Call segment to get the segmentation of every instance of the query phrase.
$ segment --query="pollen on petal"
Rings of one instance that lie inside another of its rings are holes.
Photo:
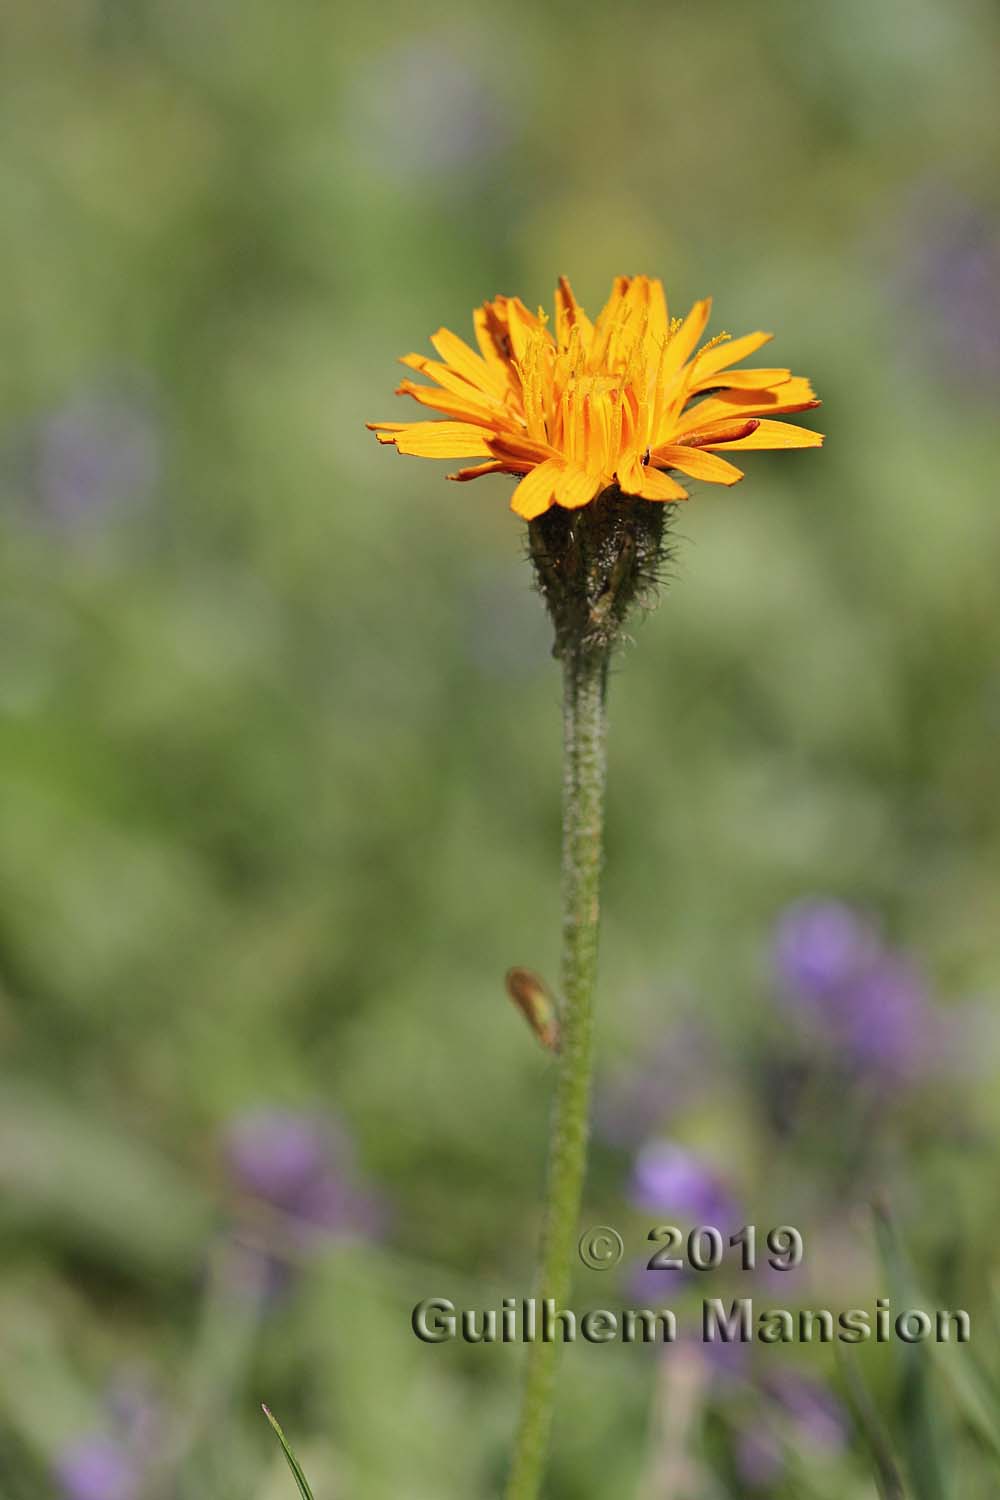
[[[755,332],[705,350],[698,355],[695,366],[699,375],[707,375],[736,364],[756,351],[773,339],[773,333]]]

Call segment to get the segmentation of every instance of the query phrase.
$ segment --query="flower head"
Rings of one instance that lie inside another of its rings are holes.
[[[324,1235],[368,1236],[378,1234],[385,1214],[377,1196],[358,1185],[349,1140],[329,1121],[288,1111],[263,1109],[240,1115],[228,1124],[223,1143],[227,1165],[234,1185],[249,1197],[285,1215],[289,1231],[305,1241]]]
[[[227,1163],[236,1182],[253,1196],[280,1208],[287,1209],[297,1207],[299,1200],[325,1172],[330,1151],[330,1142],[325,1125],[311,1116],[278,1110],[255,1110],[234,1119],[227,1128],[224,1141]]]
[[[734,340],[724,333],[702,344],[711,306],[709,298],[698,301],[684,319],[670,317],[661,281],[652,277],[618,277],[603,311],[591,323],[563,277],[556,292],[554,329],[541,309],[535,315],[517,298],[498,296],[473,313],[478,352],[444,327],[430,339],[440,360],[410,353],[401,362],[434,383],[429,385],[405,379],[397,391],[442,414],[445,420],[369,424],[379,440],[409,455],[444,458],[474,457],[486,460],[449,476],[462,481],[497,472],[520,476],[510,507],[529,521],[556,505],[574,511],[609,490],[659,503],[686,500],[689,495],[672,473],[730,486],[743,472],[722,455],[733,451],[820,446],[820,433],[773,419],[819,405],[808,381],[783,368],[733,369],[772,337],[759,331]]]
[[[670,1141],[653,1141],[644,1146],[637,1155],[629,1195],[638,1209],[651,1213],[673,1214],[694,1224],[705,1224],[724,1230],[737,1226],[740,1216],[739,1207],[715,1170],[694,1153]]]
[[[837,901],[819,900],[796,903],[778,921],[774,945],[774,961],[784,998],[794,1012],[814,1023],[846,1059],[885,1082],[915,1077],[931,1057],[936,1029],[924,977],[907,957],[886,946],[873,924]]]
[[[775,966],[781,983],[797,997],[819,1009],[828,1004],[830,997],[850,985],[869,969],[879,950],[878,937],[872,926],[850,907],[836,900],[816,899],[797,902],[783,913],[777,924],[774,943]]]

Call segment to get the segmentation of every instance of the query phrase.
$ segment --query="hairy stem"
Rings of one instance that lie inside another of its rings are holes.
[[[586,1162],[592,1068],[593,994],[597,960],[606,760],[606,695],[609,648],[577,646],[564,652],[564,740],[561,999],[559,1072],[551,1121],[545,1215],[536,1295],[563,1305],[569,1296]],[[538,1341],[529,1345],[524,1391],[506,1500],[536,1500],[542,1477],[554,1405],[556,1344]]]

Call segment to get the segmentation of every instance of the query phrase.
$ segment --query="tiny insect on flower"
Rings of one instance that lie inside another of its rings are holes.
[[[367,424],[381,442],[411,456],[485,459],[448,477],[464,482],[494,472],[519,476],[510,507],[527,521],[556,506],[581,509],[607,490],[662,503],[690,498],[674,474],[730,486],[744,475],[724,454],[746,450],[818,447],[822,434],[776,419],[820,405],[808,381],[783,368],[734,369],[772,338],[760,331],[733,340],[724,333],[699,346],[710,315],[711,299],[698,300],[685,318],[670,318],[662,284],[656,277],[617,277],[609,301],[592,323],[562,277],[556,291],[554,332],[541,308],[535,315],[517,298],[499,296],[477,308],[473,314],[478,353],[444,327],[430,338],[439,360],[410,353],[400,362],[434,383],[429,385],[405,378],[396,391],[441,414],[443,420]]]

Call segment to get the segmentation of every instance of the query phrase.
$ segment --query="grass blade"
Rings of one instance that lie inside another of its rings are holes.
[[[845,1390],[851,1411],[868,1447],[880,1500],[906,1500],[906,1491],[893,1454],[889,1438],[880,1420],[871,1397],[860,1376],[855,1361],[839,1350],[839,1361]]]
[[[283,1450],[286,1459],[296,1481],[302,1500],[314,1500],[311,1490],[299,1463],[291,1449],[280,1425],[272,1413],[266,1405],[262,1403],[262,1410],[277,1436]]]
[[[944,1378],[950,1388],[957,1407],[967,1424],[990,1449],[994,1459],[1000,1458],[1000,1414],[991,1388],[976,1365],[967,1357],[961,1361],[936,1344],[931,1347]]]
[[[902,1428],[902,1442],[913,1493],[917,1500],[950,1500],[951,1490],[945,1479],[945,1466],[941,1452],[942,1434],[939,1410],[929,1384],[931,1352],[918,1344],[901,1346],[897,1354],[899,1377],[897,1406]],[[877,1201],[874,1206],[876,1240],[887,1279],[890,1298],[894,1309],[915,1307],[912,1277],[887,1202]]]

